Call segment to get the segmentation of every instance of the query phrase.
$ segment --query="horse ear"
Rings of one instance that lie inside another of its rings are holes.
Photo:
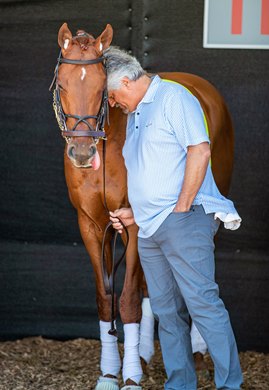
[[[109,47],[113,37],[113,30],[111,25],[109,24],[108,23],[105,29],[98,38],[96,38],[94,45],[98,51],[102,52]]]
[[[61,48],[67,50],[67,48],[71,45],[72,41],[72,34],[68,27],[67,23],[64,23],[59,30],[58,35],[58,43]]]

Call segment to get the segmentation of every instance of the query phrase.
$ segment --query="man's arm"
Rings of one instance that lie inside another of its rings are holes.
[[[176,212],[184,212],[189,210],[195,197],[201,186],[203,182],[206,173],[210,158],[210,147],[207,141],[196,145],[188,147],[184,179],[181,192],[180,192],[178,200],[175,207],[173,211]]]

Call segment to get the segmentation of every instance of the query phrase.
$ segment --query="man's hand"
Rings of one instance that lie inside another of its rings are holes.
[[[134,216],[131,208],[119,208],[121,209],[117,209],[113,212],[110,211],[110,220],[112,221],[114,229],[119,230],[117,231],[121,234],[123,231],[123,227],[121,223],[118,218],[120,218],[120,219],[125,226],[127,226],[131,225],[135,223]]]

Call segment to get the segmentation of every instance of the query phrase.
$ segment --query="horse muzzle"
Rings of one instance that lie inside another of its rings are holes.
[[[91,144],[74,142],[71,141],[68,145],[67,148],[67,155],[68,157],[76,168],[92,168],[96,170],[99,168],[100,164],[100,159],[96,144],[94,143]]]

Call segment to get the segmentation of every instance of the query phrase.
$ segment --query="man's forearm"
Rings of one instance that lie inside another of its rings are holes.
[[[179,212],[183,212],[189,210],[195,197],[199,190],[203,182],[207,169],[210,158],[210,148],[208,143],[203,143],[198,145],[192,146],[188,148],[185,171],[184,175],[184,179],[181,191],[176,205],[173,211]]]

